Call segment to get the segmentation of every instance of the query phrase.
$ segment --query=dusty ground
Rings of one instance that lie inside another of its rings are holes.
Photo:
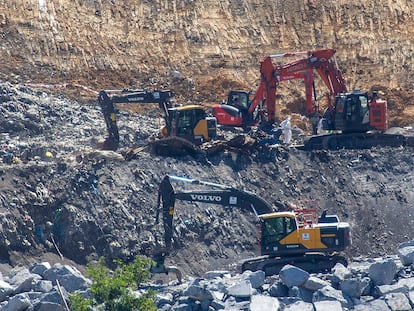
[[[259,1],[126,1],[118,2],[96,1],[0,1],[1,60],[0,78],[13,84],[1,84],[1,140],[8,163],[1,164],[1,222],[0,253],[4,262],[15,264],[58,252],[81,265],[98,256],[129,258],[137,254],[151,254],[159,237],[160,227],[154,226],[157,185],[164,174],[171,173],[242,187],[257,192],[274,204],[305,199],[316,200],[321,208],[338,213],[341,219],[352,223],[354,244],[349,251],[350,256],[372,256],[394,251],[398,243],[413,238],[411,230],[413,219],[413,150],[409,148],[327,152],[306,152],[282,147],[270,150],[255,149],[245,153],[229,152],[209,157],[159,158],[145,151],[136,159],[126,163],[115,154],[96,153],[96,141],[105,135],[104,124],[97,106],[94,92],[104,88],[143,87],[171,88],[181,102],[219,103],[230,89],[255,89],[258,81],[260,60],[268,54],[336,47],[338,65],[343,71],[350,89],[358,87],[365,90],[378,89],[389,102],[390,126],[410,126],[414,122],[413,82],[413,1],[337,1],[321,3],[307,0]],[[234,259],[253,254],[256,249],[254,222],[249,212],[182,204],[182,209],[178,208],[176,250],[169,260],[193,274],[234,263]],[[148,108],[139,114],[121,113],[122,149],[144,141],[158,128],[156,108]],[[300,117],[303,108],[304,90],[300,82],[281,84],[278,105],[280,119],[293,113],[295,123],[306,129]],[[323,85],[318,85],[318,96],[324,92]],[[44,156],[48,150],[53,158]],[[173,78],[175,70],[181,74]]]

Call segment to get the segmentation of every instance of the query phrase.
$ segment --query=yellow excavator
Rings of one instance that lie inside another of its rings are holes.
[[[188,178],[166,175],[160,185],[158,193],[158,204],[156,220],[157,223],[161,209],[165,234],[164,239],[166,252],[172,248],[174,206],[176,200],[217,204],[234,208],[238,208],[252,211],[259,221],[260,225],[259,238],[259,243],[261,250],[261,256],[243,260],[239,265],[241,272],[248,270],[254,271],[261,270],[267,275],[277,274],[285,264],[292,264],[311,272],[330,270],[337,262],[347,264],[346,258],[341,254],[351,243],[350,225],[344,222],[340,222],[337,215],[327,215],[325,211],[318,217],[316,208],[301,204],[284,211],[278,211],[261,197],[251,192],[223,185]],[[183,182],[198,186],[202,185],[216,188],[216,190],[199,190],[175,191],[170,181]]]
[[[108,135],[102,144],[101,148],[105,150],[118,150],[120,141],[119,132],[117,121],[117,110],[116,103],[140,104],[157,103],[164,114],[164,126],[160,131],[161,139],[155,140],[155,147],[161,154],[163,148],[168,149],[175,147],[175,149],[190,147],[194,144],[198,145],[215,137],[217,125],[216,118],[212,117],[207,117],[204,107],[199,105],[192,105],[173,107],[171,99],[174,97],[174,93],[169,90],[126,89],[121,90],[100,90],[98,97],[98,101],[105,119]]]

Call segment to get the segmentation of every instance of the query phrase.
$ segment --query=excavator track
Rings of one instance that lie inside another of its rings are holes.
[[[406,136],[398,134],[390,134],[378,133],[372,132],[374,133],[355,133],[335,134],[319,135],[310,137],[305,143],[303,149],[306,150],[319,150],[358,149],[366,149],[378,146],[382,147],[386,146],[395,147],[399,147],[413,144]]]
[[[256,271],[260,270],[264,271],[266,276],[278,274],[283,267],[288,264],[293,265],[309,272],[315,273],[329,271],[338,263],[340,263],[347,266],[347,261],[345,257],[338,254],[308,253],[300,256],[280,257],[262,256],[246,259],[239,262],[239,269],[241,273],[248,270],[252,271]]]

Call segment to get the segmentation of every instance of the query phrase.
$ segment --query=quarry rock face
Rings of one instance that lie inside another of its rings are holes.
[[[103,256],[110,262],[114,259],[129,261],[138,255],[151,257],[164,247],[162,225],[155,223],[158,185],[166,174],[195,178],[254,192],[280,209],[300,200],[315,201],[320,211],[326,210],[351,225],[353,245],[346,251],[349,267],[338,266],[329,274],[308,275],[288,266],[285,271],[299,273],[301,278],[265,277],[259,272],[234,274],[237,260],[257,255],[257,219],[252,212],[200,204],[177,203],[174,224],[173,251],[166,257],[166,263],[179,267],[185,280],[179,287],[173,280],[158,295],[157,304],[161,310],[255,309],[265,306],[277,310],[405,310],[413,306],[413,238],[414,166],[413,147],[373,148],[365,150],[305,151],[295,148],[310,131],[304,113],[305,92],[303,82],[283,83],[278,87],[277,122],[292,115],[293,137],[291,146],[260,144],[258,137],[250,137],[241,129],[219,129],[219,136],[235,143],[211,153],[203,152],[175,157],[157,155],[144,146],[159,133],[159,107],[121,107],[119,111],[120,149],[116,152],[99,150],[97,143],[106,136],[105,124],[96,99],[98,90],[130,88],[167,88],[175,91],[178,103],[220,103],[231,89],[255,90],[260,77],[260,60],[271,54],[329,48],[337,49],[336,60],[345,77],[348,89],[377,90],[388,102],[390,131],[413,136],[414,100],[412,89],[413,71],[412,44],[413,40],[412,1],[336,1],[328,3],[295,0],[266,2],[245,0],[214,3],[210,1],[124,2],[84,1],[18,1],[0,3],[0,28],[2,34],[0,80],[0,255],[1,265],[0,297],[2,310],[64,310],[56,285],[57,279],[66,291],[86,290],[90,282],[82,274],[87,263]],[[323,110],[325,87],[317,79],[316,92]],[[136,145],[142,150],[126,161],[125,154]],[[175,184],[178,190],[191,187]]]
[[[347,82],[348,89],[380,90],[388,99],[392,126],[407,126],[414,116],[412,87],[411,83],[413,70],[412,45],[414,35],[411,14],[414,5],[411,0],[393,1],[358,0],[327,2],[293,0],[261,1],[243,0],[214,2],[204,1],[199,2],[174,0],[166,2],[126,1],[121,2],[89,1],[18,1],[1,3],[0,29],[4,35],[0,60],[3,65],[0,74],[3,80],[24,83],[54,85],[76,97],[91,98],[90,90],[157,87],[173,88],[181,103],[217,103],[223,100],[230,89],[245,89],[255,91],[260,77],[260,61],[269,55],[329,48],[337,49],[337,63]],[[303,113],[305,97],[303,81],[295,83],[281,83],[278,92],[279,122],[289,113]],[[323,85],[317,84],[318,100],[327,90]],[[287,62],[290,58],[281,58],[274,62]],[[327,105],[320,99],[320,105]]]

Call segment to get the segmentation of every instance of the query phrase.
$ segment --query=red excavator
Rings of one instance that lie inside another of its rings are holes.
[[[314,136],[310,137],[305,143],[305,149],[319,149],[364,148],[381,145],[392,146],[400,146],[406,144],[406,138],[401,135],[388,135],[383,132],[388,128],[387,109],[386,101],[379,99],[376,92],[371,95],[366,92],[358,91],[348,92],[341,72],[332,59],[336,51],[333,48],[315,51],[288,53],[268,56],[260,63],[261,81],[253,99],[244,103],[241,109],[238,100],[235,105],[233,99],[239,97],[245,97],[248,93],[244,91],[231,91],[226,104],[213,106],[213,114],[217,117],[218,124],[244,127],[254,125],[260,122],[271,124],[275,123],[276,97],[277,86],[281,82],[296,79],[303,79],[305,83],[306,95],[306,106],[305,113],[312,123]],[[328,89],[327,95],[327,110],[322,114],[320,113],[315,89],[315,74],[316,72]],[[276,66],[272,62],[272,58],[300,56],[305,54],[304,58]],[[323,130],[335,132],[335,134],[321,135],[316,135],[317,125],[322,117]]]
[[[325,82],[332,93],[336,92],[338,93],[346,90],[344,81],[341,74],[330,61],[336,50],[328,49],[315,51],[288,53],[267,56],[261,63],[260,69],[261,79],[260,84],[256,92],[236,91],[230,91],[226,104],[213,105],[213,113],[216,117],[219,124],[235,126],[250,126],[262,122],[274,123],[276,120],[276,95],[277,87],[280,82],[297,79],[304,79],[306,90],[306,115],[311,116],[317,113],[319,108],[312,96],[312,90],[314,90],[314,71],[318,72],[320,76]],[[272,60],[276,58],[287,57],[300,56],[305,55],[307,57],[281,65],[274,66]],[[236,113],[233,108],[239,109],[238,118],[229,116]],[[249,94],[254,94],[253,100],[249,100]]]
[[[158,222],[158,216],[161,209],[165,233],[164,237],[166,253],[172,248],[173,228],[173,220],[176,200],[222,205],[223,206],[252,212],[252,216],[258,219],[260,227],[259,234],[259,243],[261,250],[261,256],[247,259],[239,263],[242,271],[249,270],[253,271],[262,270],[268,275],[278,273],[283,266],[289,263],[300,267],[308,271],[317,271],[330,270],[338,261],[346,265],[346,259],[338,254],[351,244],[350,227],[348,223],[340,222],[336,215],[326,215],[325,211],[319,218],[315,207],[307,205],[298,205],[288,210],[276,212],[276,208],[254,193],[219,184],[175,176],[166,175],[159,186],[156,222]],[[199,186],[206,186],[216,188],[216,190],[205,190],[175,191],[170,181],[190,183]],[[159,207],[162,200],[162,208]]]

